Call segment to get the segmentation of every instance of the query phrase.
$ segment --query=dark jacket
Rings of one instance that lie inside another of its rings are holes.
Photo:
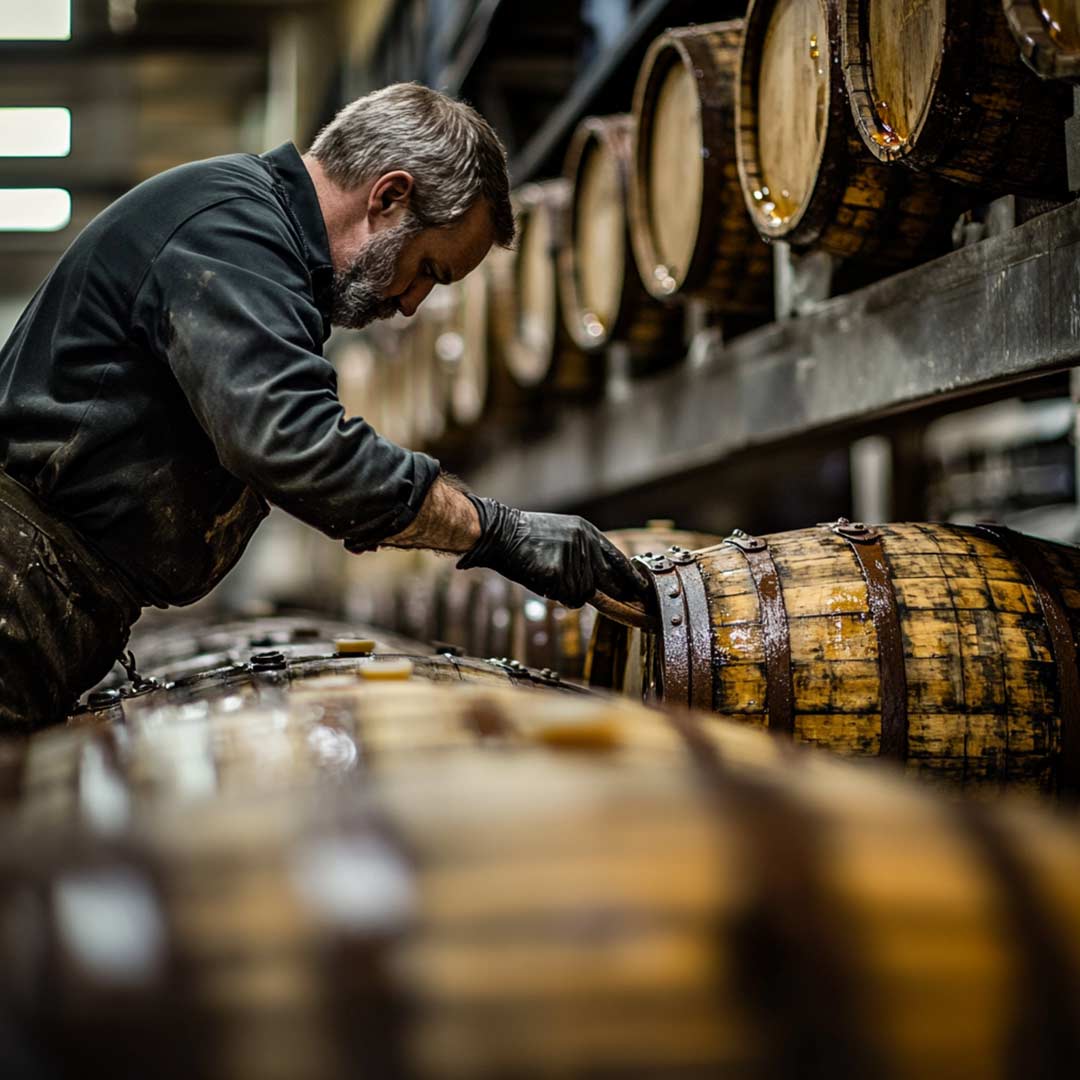
[[[345,419],[332,366],[320,354],[329,333],[330,248],[313,185],[295,147],[287,144],[265,155],[233,155],[181,166],[138,185],[95,218],[76,239],[31,301],[0,353],[0,466],[118,568],[145,603],[188,604],[206,593],[233,566],[271,502],[358,551],[394,534],[411,522],[437,472],[438,462],[384,440],[363,419]]]

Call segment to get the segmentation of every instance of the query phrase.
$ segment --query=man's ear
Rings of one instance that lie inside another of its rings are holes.
[[[372,185],[369,193],[368,214],[372,217],[395,217],[409,207],[414,187],[413,177],[403,169],[381,175]]]

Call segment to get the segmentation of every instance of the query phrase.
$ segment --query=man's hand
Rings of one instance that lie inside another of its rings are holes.
[[[457,563],[458,568],[487,567],[539,594],[574,608],[582,606],[598,592],[625,602],[640,601],[647,588],[645,581],[620,551],[594,526],[580,517],[523,511],[471,494],[466,496],[476,509],[480,522],[480,539]]]
[[[599,592],[627,604],[642,600],[648,588],[643,578],[601,532],[581,517],[526,512],[468,493],[456,478],[442,473],[432,487],[413,523],[406,530],[383,542],[385,546],[429,549],[462,555],[458,568],[489,567],[536,593],[572,607],[580,607]]]

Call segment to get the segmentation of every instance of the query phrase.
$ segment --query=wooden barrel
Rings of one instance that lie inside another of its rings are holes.
[[[103,687],[90,693],[71,716],[78,725],[122,719],[131,724],[160,710],[200,700],[210,710],[234,708],[263,703],[270,707],[283,696],[308,686],[333,688],[338,684],[353,687],[369,682],[393,681],[511,685],[586,692],[519,663],[433,653],[428,645],[381,629],[329,622],[304,624],[302,638],[289,637],[285,629],[265,632],[267,620],[250,620],[243,623],[206,628],[210,638],[200,638],[200,651],[189,659],[147,664],[139,672],[153,677],[155,683],[136,690],[128,684],[120,695]],[[230,643],[215,650],[207,644],[216,638]],[[343,635],[324,641],[325,634],[343,630]],[[307,637],[309,627],[320,631],[317,637]]]
[[[761,538],[737,534],[715,547],[640,560],[655,583],[660,628],[650,642],[649,691],[666,702],[691,704],[846,754],[881,756],[956,783],[1018,787],[1050,793],[1080,791],[1080,685],[1074,636],[1080,628],[1080,549],[1030,538],[1003,528],[905,524],[872,527],[844,522]]]
[[[129,647],[136,657],[139,673],[168,683],[185,676],[249,664],[253,656],[273,651],[290,660],[333,654],[337,642],[351,640],[370,641],[372,654],[424,653],[426,649],[421,640],[405,637],[386,628],[338,619],[331,619],[314,612],[299,612],[285,616],[269,616],[209,622],[204,615],[178,619],[150,610],[140,619],[131,636]],[[105,680],[100,688],[114,685],[114,681]]]
[[[416,331],[408,327],[380,327],[377,336],[373,334],[373,345],[377,358],[377,387],[380,400],[379,412],[382,423],[380,434],[401,445],[410,447],[418,445],[419,434],[415,390],[416,345],[412,339]]]
[[[1035,196],[1065,196],[1068,191],[1062,122],[1071,114],[1072,96],[1068,86],[1039,80],[1019,59],[1001,4],[979,0],[931,0],[915,6],[904,0],[846,0],[842,27],[844,75],[857,127],[867,148],[881,162],[901,161],[910,167],[997,194],[1013,192]]]
[[[457,324],[460,296],[454,287],[436,286],[415,315],[409,320],[405,334],[405,352],[409,375],[407,386],[410,399],[406,406],[412,409],[414,442],[417,446],[432,446],[445,435],[450,417],[452,384],[459,366],[459,356],[451,354],[448,348]]]
[[[568,239],[559,252],[558,273],[561,305],[567,328],[576,346],[587,352],[596,352],[617,341],[628,347],[634,370],[659,367],[682,355],[683,310],[652,301],[642,286],[632,255],[627,202],[632,159],[634,122],[629,114],[604,117],[588,117],[579,124],[571,141],[563,172],[574,188],[569,212]]]
[[[438,1080],[571,1076],[950,1077],[1069,1076],[1080,1051],[1080,837],[1071,825],[1018,808],[951,803],[922,788],[807,752],[787,751],[763,734],[690,716],[673,720],[628,702],[421,680],[356,682],[322,673],[256,700],[166,704],[128,722],[47,731],[20,745],[3,744],[6,813],[0,819],[0,992],[9,1074],[333,1080],[356,1074]]]
[[[768,314],[772,303],[772,253],[761,241],[747,217],[735,165],[735,93],[743,22],[734,21],[670,30],[653,41],[640,70],[634,96],[637,135],[630,199],[633,247],[641,279],[654,297],[696,296],[704,298],[715,311],[724,314]]]
[[[532,390],[553,390],[559,393],[578,394],[595,386],[602,373],[595,361],[588,358],[572,342],[559,309],[557,266],[557,254],[564,241],[571,189],[567,180],[559,179],[524,186],[513,195],[519,223],[518,250],[514,258],[493,263],[493,270],[500,275],[493,283],[502,313],[495,327],[502,334],[498,343],[508,372],[520,386]]]
[[[947,196],[942,182],[878,160],[860,139],[847,99],[841,63],[840,18],[842,0],[751,0],[747,15],[737,97],[737,159],[744,200],[756,228],[766,238],[784,240],[798,250],[819,248],[843,258],[855,258],[886,267],[913,263],[948,249],[948,235],[961,205]]]
[[[334,350],[331,357],[336,370],[338,382],[338,394],[348,418],[363,418],[381,434],[383,428],[378,356],[368,343],[350,338],[347,343]]]
[[[1080,7],[1075,0],[1004,0],[1004,9],[1011,29],[1019,45],[1025,62],[1041,77],[1080,80]]]
[[[445,583],[441,590],[438,623],[438,639],[469,655],[477,655],[475,604],[478,593],[477,584],[488,572],[480,568],[458,571],[450,563],[446,572]]]
[[[483,419],[489,403],[490,371],[490,321],[489,308],[490,274],[487,263],[483,263],[453,287],[457,294],[455,315],[447,341],[440,339],[437,349],[441,357],[444,345],[457,355],[449,385],[449,411],[452,421],[459,427],[471,427]]]

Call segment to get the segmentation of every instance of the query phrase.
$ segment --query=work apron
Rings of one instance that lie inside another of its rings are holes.
[[[142,608],[108,563],[88,547],[75,531],[48,513],[27,490],[0,470],[0,734],[25,733],[65,719],[81,694],[106,675],[127,644],[130,629]]]

